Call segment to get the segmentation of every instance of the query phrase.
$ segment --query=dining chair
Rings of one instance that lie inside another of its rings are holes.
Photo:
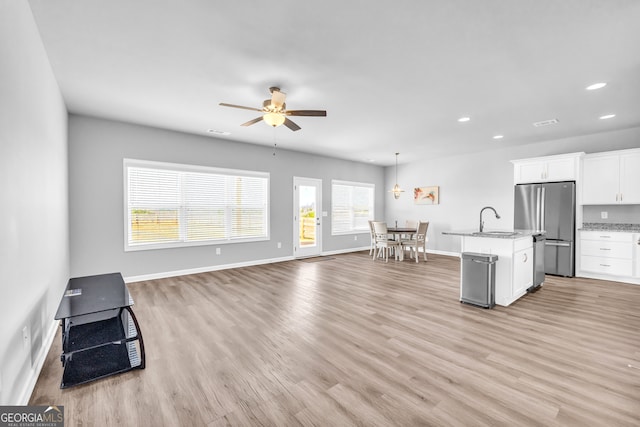
[[[411,220],[406,220],[405,223],[405,228],[410,228],[417,229],[417,228],[419,221]],[[414,233],[410,233],[406,234],[403,234],[399,237],[402,239],[412,239]]]
[[[375,252],[376,244],[375,246],[376,241],[376,237],[374,227],[373,225],[374,221],[369,219],[368,224],[369,222],[370,234],[370,250],[369,254],[370,256]]]
[[[416,229],[416,231],[411,239],[402,239],[401,241],[402,249],[403,253],[405,249],[409,249],[409,254],[410,258],[415,257],[416,263],[419,262],[419,247],[423,247],[424,259],[427,262],[427,258],[426,245],[428,240],[427,233],[429,222],[418,222]]]
[[[382,255],[385,259],[385,262],[388,262],[389,252],[394,249],[394,255],[396,260],[402,256],[401,242],[389,238],[387,224],[384,222],[376,222],[373,222],[375,237],[375,247],[373,257],[374,260]]]

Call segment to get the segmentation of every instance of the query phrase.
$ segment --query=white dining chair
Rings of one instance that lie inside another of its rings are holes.
[[[409,254],[410,258],[415,257],[416,263],[419,262],[419,248],[422,247],[424,255],[424,260],[427,261],[427,257],[426,246],[428,240],[427,237],[427,233],[429,222],[418,222],[416,229],[416,231],[410,239],[402,239],[401,241],[402,249],[403,253],[405,249],[409,249]]]
[[[376,237],[374,227],[373,225],[374,221],[369,219],[368,224],[369,222],[370,234],[370,250],[369,254],[370,256],[375,253],[376,243]]]
[[[387,224],[384,222],[373,222],[375,237],[375,248],[373,258],[374,260],[380,256],[384,256],[385,262],[388,262],[389,253],[392,249],[396,260],[402,257],[402,249],[401,242],[389,238]]]

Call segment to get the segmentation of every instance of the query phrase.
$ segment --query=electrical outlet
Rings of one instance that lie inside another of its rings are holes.
[[[357,241],[357,236],[358,235],[354,236],[354,241]]]
[[[216,255],[220,255],[221,253],[221,248],[216,248]]]
[[[601,211],[601,219],[607,219],[608,217],[608,212],[606,211]]]
[[[277,242],[277,247],[279,250],[282,246],[281,242]]]

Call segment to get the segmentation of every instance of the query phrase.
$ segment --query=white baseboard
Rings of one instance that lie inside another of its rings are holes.
[[[201,267],[190,269],[179,270],[155,273],[144,275],[124,277],[124,282],[129,283],[166,278],[214,271],[258,265],[289,261],[295,258],[291,256],[259,260],[255,260],[244,262]]]
[[[364,246],[366,247],[353,248],[345,249],[330,251],[323,251],[321,254],[322,256],[335,255],[347,253],[357,252],[364,251],[369,251],[370,247],[371,246]]]
[[[51,324],[49,330],[43,331],[44,335],[43,344],[36,359],[36,365],[30,370],[28,378],[23,388],[16,399],[17,405],[23,406],[28,404],[43,366],[56,334],[59,323],[56,319]]]
[[[434,254],[446,256],[450,256],[459,258],[461,257],[460,253],[456,252],[443,251],[437,250],[432,250],[428,249],[427,252],[427,254]]]

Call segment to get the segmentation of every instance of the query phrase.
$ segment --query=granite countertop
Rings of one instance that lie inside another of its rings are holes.
[[[621,232],[640,232],[640,224],[629,224],[607,223],[584,223],[582,227],[578,230],[587,231],[598,231]]]
[[[544,234],[544,232],[532,230],[524,230],[520,229],[518,230],[485,230],[482,234],[478,234],[478,230],[458,230],[442,231],[442,235],[450,235],[470,237],[496,238],[507,239],[516,239]],[[492,232],[496,232],[496,234],[491,234]]]

